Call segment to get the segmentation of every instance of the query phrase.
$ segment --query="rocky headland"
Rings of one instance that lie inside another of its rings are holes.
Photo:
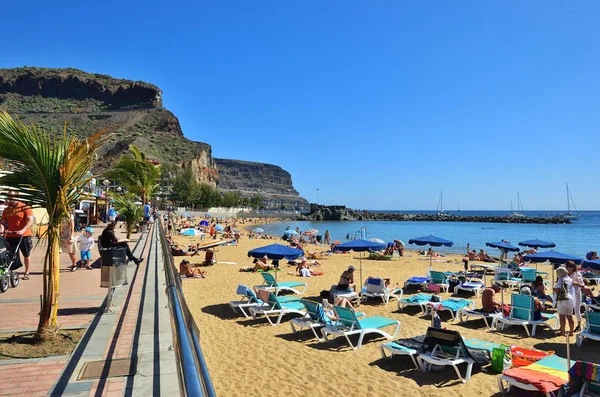
[[[62,132],[66,121],[67,132],[84,137],[104,128],[112,133],[111,139],[102,147],[94,172],[106,171],[132,144],[140,148],[149,159],[191,168],[199,181],[216,186],[221,190],[237,190],[243,196],[261,195],[265,209],[283,209],[304,210],[308,208],[307,201],[293,188],[290,174],[279,167],[267,164],[220,159],[222,170],[213,157],[211,144],[189,140],[185,137],[177,117],[163,106],[161,89],[146,82],[117,79],[107,75],[89,73],[73,68],[60,69],[29,67],[0,69],[0,107],[27,124],[33,123],[45,130],[55,133]]]

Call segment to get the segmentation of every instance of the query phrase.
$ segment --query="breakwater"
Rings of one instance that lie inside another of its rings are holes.
[[[356,221],[425,221],[448,222],[467,222],[500,223],[537,224],[570,224],[571,221],[555,217],[538,217],[516,216],[481,216],[446,214],[416,214],[400,213],[378,212],[371,212],[367,210],[355,210],[347,208],[344,206],[326,206],[314,204],[310,204],[310,208],[309,212],[301,214],[297,217],[297,220],[319,221]]]

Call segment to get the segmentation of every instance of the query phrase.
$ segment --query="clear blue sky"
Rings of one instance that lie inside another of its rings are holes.
[[[597,151],[600,143],[600,50],[600,3],[596,1],[426,1],[268,1],[61,1],[53,3],[35,0],[3,4],[4,51],[0,59],[0,67],[33,66],[72,67],[122,78],[152,82],[163,90],[164,105],[178,116],[186,137],[212,144],[213,156],[277,164],[292,173],[294,185],[308,201],[324,203],[375,209],[436,209],[440,190],[444,191],[444,209],[508,209],[519,191],[525,210],[566,208],[565,182],[569,183],[578,209],[600,209]]]

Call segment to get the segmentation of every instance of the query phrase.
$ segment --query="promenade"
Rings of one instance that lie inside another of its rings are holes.
[[[172,337],[167,298],[164,292],[163,256],[157,229],[132,236],[130,247],[136,256],[146,258],[139,266],[128,265],[128,285],[115,289],[109,312],[104,312],[107,289],[100,287],[100,260],[95,261],[93,270],[80,269],[74,272],[67,270],[70,263],[68,254],[61,254],[60,290],[58,320],[61,329],[86,329],[78,346],[70,355],[45,358],[0,360],[0,381],[3,385],[0,396],[18,395],[23,397],[38,396],[148,396],[153,395],[180,396],[174,351],[171,349]],[[42,271],[45,248],[43,240],[32,253],[31,280],[21,280],[19,286],[0,295],[0,308],[1,312],[0,333],[35,331],[38,322],[39,298],[42,288]],[[94,238],[98,239],[104,226],[94,227]],[[94,260],[100,257],[96,247],[93,254]],[[117,234],[125,229],[116,229]]]

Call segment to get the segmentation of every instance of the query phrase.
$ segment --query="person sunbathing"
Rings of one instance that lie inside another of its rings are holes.
[[[391,284],[390,278],[384,278],[384,285],[387,291],[391,293],[392,293],[398,289],[399,288],[399,284],[397,282],[393,287]]]
[[[332,307],[326,299],[324,299],[323,306],[325,315],[331,320],[336,321],[339,319],[335,314]],[[343,297],[337,297],[334,302],[334,306],[346,307],[354,311],[354,308],[349,300]]]
[[[502,285],[496,282],[490,287],[484,289],[481,299],[483,311],[487,313],[496,313],[500,312],[501,308],[502,308],[501,303],[495,301],[495,294],[500,292],[502,289]]]
[[[192,268],[189,261],[185,259],[182,261],[179,266],[179,273],[188,277],[198,277],[205,278],[207,274],[207,272],[200,269],[198,267]]]
[[[427,250],[426,256],[431,257],[439,257],[439,254],[434,252],[431,247]]]
[[[271,264],[268,263],[267,257],[263,257],[265,258],[257,259],[253,260],[254,266],[253,270],[255,271],[259,270],[266,271],[273,270],[275,267]]]
[[[535,280],[531,285],[532,296],[537,297],[537,298],[546,300],[550,302],[553,302],[552,297],[546,294],[545,288],[542,276],[537,276]]]
[[[488,255],[487,252],[486,254],[482,248],[479,253],[478,258],[479,261],[488,262],[495,262],[496,260]]]
[[[205,258],[202,264],[202,266],[209,266],[214,265],[215,262],[214,257],[214,252],[213,250],[209,248],[206,252],[205,254]]]
[[[337,289],[342,290],[346,290],[351,289],[355,291],[354,273],[355,269],[354,266],[349,266],[347,270],[342,273],[339,280]]]
[[[473,261],[477,260],[478,258],[476,251],[477,250],[473,250],[468,253],[468,260]]]

